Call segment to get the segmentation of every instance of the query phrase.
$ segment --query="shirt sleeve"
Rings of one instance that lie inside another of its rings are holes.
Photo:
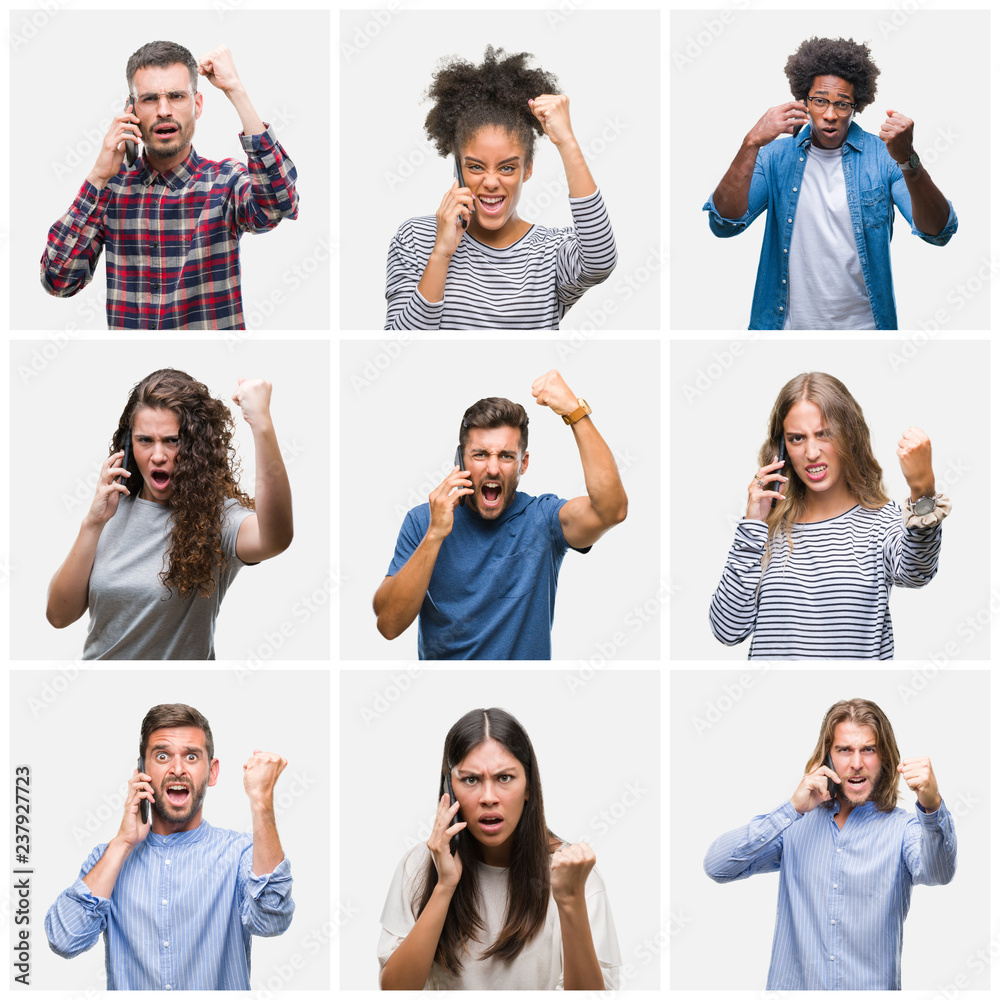
[[[252,843],[244,849],[241,856],[238,877],[241,922],[254,936],[271,937],[282,934],[290,925],[295,906],[292,896],[292,880],[289,859],[285,856],[272,872],[259,876],[252,872]]]
[[[605,990],[617,990],[620,986],[620,970],[622,961],[614,922],[606,889],[602,878],[595,868],[588,877],[586,887],[586,900],[592,939],[596,955],[602,971]],[[564,991],[564,977],[561,972],[555,989]]]
[[[893,201],[910,226],[912,234],[933,245],[942,246],[946,245],[957,230],[958,225],[957,218],[952,202],[948,201],[949,215],[945,228],[939,234],[931,235],[923,232],[915,227],[913,222],[911,197],[901,168],[894,161],[890,171],[891,192]]]
[[[387,309],[385,330],[438,330],[444,314],[444,298],[440,302],[430,303],[417,289],[430,255],[419,245],[412,225],[408,221],[400,227],[390,244],[387,263],[386,290]]]
[[[955,875],[957,856],[957,842],[953,820],[943,801],[936,812],[928,813],[917,802],[915,815],[910,817],[904,836],[903,857],[914,884],[941,885],[949,883]]]
[[[722,835],[711,845],[704,859],[704,870],[709,877],[720,884],[747,878],[753,875],[777,871],[781,864],[784,832],[793,823],[802,818],[787,800],[772,812],[754,817],[748,825]]]
[[[714,193],[703,206],[703,211],[709,212],[709,224],[711,232],[717,237],[725,238],[741,234],[767,207],[769,201],[767,172],[763,157],[766,147],[758,151],[750,186],[747,211],[739,219],[730,219],[721,215],[715,207]]]
[[[277,139],[272,127],[268,126],[261,135],[239,135],[248,160],[246,171],[240,169],[235,189],[234,214],[231,223],[236,234],[244,232],[261,233],[275,228],[283,218],[298,218],[298,197],[295,186],[297,173],[293,163]]]
[[[721,580],[710,602],[710,622],[713,633],[720,642],[732,646],[743,641],[754,632],[757,610],[758,592],[761,576],[761,563],[767,541],[768,529],[766,522],[746,519],[738,523],[734,541],[730,549]]]
[[[101,845],[93,851],[81,868],[78,879],[59,895],[47,912],[44,923],[49,945],[52,951],[64,958],[71,958],[88,950],[95,944],[106,927],[112,900],[94,896],[82,879],[102,857],[107,845]]]
[[[424,537],[427,525],[421,526],[418,520],[418,513],[422,508],[415,508],[407,513],[399,532],[393,557],[386,573],[387,576],[395,576],[410,558]]]
[[[574,235],[559,246],[556,265],[557,299],[568,307],[576,302],[587,289],[603,282],[613,271],[617,262],[617,250],[609,217],[600,190],[589,196],[569,199],[574,225]]]
[[[46,248],[41,259],[41,284],[49,294],[61,297],[72,296],[85,287],[92,279],[105,242],[105,211],[111,197],[110,184],[99,190],[86,180],[68,211],[49,230]]]
[[[902,523],[902,512],[898,505],[892,504],[896,516],[890,522],[883,544],[883,558],[890,584],[906,588],[917,588],[925,586],[936,575],[941,545],[941,522],[929,528],[905,528]]]
[[[416,922],[412,907],[413,890],[421,869],[426,863],[429,852],[426,848],[421,852],[419,845],[399,862],[392,879],[380,918],[381,931],[377,947],[377,955],[379,966],[379,981],[381,981],[381,972],[389,959],[412,929]]]

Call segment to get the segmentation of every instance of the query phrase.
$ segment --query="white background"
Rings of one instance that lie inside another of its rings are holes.
[[[878,12],[841,9],[828,11],[748,10],[746,2],[727,5],[728,24],[719,22],[719,12],[677,12],[670,16],[671,158],[672,329],[747,329],[765,221],[763,217],[737,238],[719,239],[710,233],[706,213],[701,210],[736,154],[744,136],[767,109],[792,99],[784,69],[787,58],[809,37],[845,36],[867,44],[880,71],[875,100],[856,120],[864,130],[877,135],[889,107],[914,120],[914,144],[939,189],[954,203],[960,230],[943,249],[913,237],[904,219],[897,212],[892,245],[893,273],[899,328],[987,329],[989,322],[989,297],[981,291],[989,274],[990,130],[981,126],[990,119],[988,21],[985,12],[915,11],[916,4],[885,4]],[[976,276],[986,258],[986,270],[973,285],[978,295],[958,290]],[[943,45],[943,39],[962,39],[959,46]]]
[[[759,989],[767,981],[779,875],[763,875],[719,886],[702,871],[703,856],[716,837],[778,807],[796,789],[828,708],[837,701],[858,697],[878,703],[891,722],[902,757],[929,756],[944,800],[955,820],[958,845],[958,873],[948,886],[915,886],[903,934],[902,988],[928,991],[953,982],[959,973],[971,974],[965,957],[987,943],[990,930],[987,869],[983,861],[990,850],[989,675],[986,671],[944,671],[923,685],[912,683],[911,673],[888,670],[800,672],[774,669],[769,671],[675,671],[671,676],[671,862],[671,913],[682,914],[686,921],[671,943],[671,986],[677,989]],[[914,812],[915,795],[903,784],[898,807]],[[989,972],[974,978],[971,989],[987,989]]]
[[[391,673],[348,671],[341,674],[341,834],[341,897],[357,904],[361,913],[341,933],[341,988],[375,989],[378,972],[376,953],[381,911],[396,865],[413,845],[427,840],[435,811],[444,739],[451,726],[469,710],[497,706],[513,714],[525,728],[534,746],[542,780],[547,826],[567,842],[590,841],[606,885],[624,964],[631,965],[627,989],[655,989],[660,985],[658,961],[642,959],[643,939],[656,939],[661,902],[658,898],[660,827],[660,679],[657,671],[621,671],[586,674],[576,670],[411,670]],[[373,824],[367,821],[385,804],[393,821]]]
[[[660,321],[658,302],[661,245],[656,224],[660,210],[660,185],[644,185],[638,205],[633,178],[638,164],[648,176],[659,147],[659,15],[654,11],[607,12],[582,9],[574,3],[547,13],[517,10],[448,12],[403,10],[380,31],[370,12],[346,12],[341,19],[341,71],[342,215],[344,231],[350,233],[351,250],[342,261],[341,325],[346,329],[381,329],[385,322],[385,265],[390,240],[400,225],[411,217],[433,215],[453,180],[452,159],[442,159],[426,137],[423,124],[431,104],[422,100],[440,59],[456,56],[480,65],[487,43],[514,53],[526,51],[536,56],[532,63],[557,76],[562,92],[570,96],[572,125],[609,210],[619,252],[618,268],[604,284],[587,292],[562,320],[561,329],[656,329]],[[555,228],[572,224],[562,160],[546,138],[536,139],[534,173],[522,191],[518,214],[528,221]]]
[[[103,937],[91,950],[67,962],[46,947],[42,922],[46,910],[76,879],[91,850],[116,835],[123,814],[126,783],[134,774],[142,719],[153,705],[172,702],[191,704],[205,716],[212,728],[220,770],[217,784],[207,791],[203,816],[213,826],[251,833],[250,809],[242,784],[242,765],[256,749],[279,753],[289,762],[275,788],[275,813],[281,843],[292,866],[296,909],[290,930],[274,939],[254,938],[250,985],[256,990],[281,981],[277,969],[299,965],[291,986],[296,989],[323,989],[329,987],[330,906],[328,892],[331,863],[328,821],[331,791],[327,779],[329,677],[325,671],[246,674],[236,670],[208,669],[185,671],[156,669],[144,671],[15,671],[11,674],[12,744],[17,748],[12,763],[31,765],[32,893],[32,986],[36,989],[103,989],[105,978]]]
[[[232,9],[241,5],[221,0],[201,13],[171,8],[159,11],[132,6],[123,15],[96,15],[90,11],[61,9],[34,36],[11,46],[11,74],[21,99],[12,102],[11,129],[23,154],[13,157],[21,196],[12,200],[9,225],[12,241],[19,251],[11,257],[11,325],[16,329],[106,330],[104,257],[90,285],[71,298],[52,298],[39,283],[39,265],[49,228],[68,210],[94,163],[112,117],[122,110],[127,93],[125,70],[129,56],[146,42],[166,36],[188,48],[196,59],[222,44],[229,45],[243,84],[263,121],[271,124],[298,172],[299,219],[284,221],[273,231],[240,239],[244,316],[248,330],[328,329],[331,262],[329,156],[329,14],[321,11],[265,12]],[[204,94],[203,113],[196,126],[194,147],[200,156],[213,160],[232,158],[247,163],[238,135],[242,130],[238,114],[224,94],[200,75],[197,89]],[[11,16],[12,35],[24,37],[23,14]],[[310,66],[307,83],[287,71],[293,66]]]
[[[242,568],[224,599],[216,627],[216,657],[259,664],[279,659],[324,659],[329,656],[330,587],[329,548],[329,346],[321,341],[285,343],[204,339],[163,341],[72,341],[49,361],[40,341],[20,341],[12,345],[11,400],[17,431],[11,438],[11,456],[22,487],[12,491],[13,537],[11,652],[15,659],[76,659],[82,652],[89,616],[62,630],[53,629],[44,618],[48,582],[70,550],[96,489],[96,477],[133,386],[151,372],[163,367],[177,367],[207,385],[213,396],[229,402],[240,378],[267,378],[272,384],[271,413],[291,485],[297,538],[286,552],[257,566]],[[234,443],[243,468],[241,486],[252,496],[255,491],[253,437],[237,405],[229,403],[236,427]]]
[[[632,616],[633,609],[658,595],[656,484],[659,470],[659,346],[658,342],[585,341],[576,348],[565,342],[531,340],[470,342],[464,337],[447,341],[405,341],[392,361],[381,342],[344,342],[341,352],[342,569],[345,580],[342,603],[341,654],[345,659],[415,659],[417,624],[389,644],[377,631],[370,601],[388,569],[405,512],[421,503],[452,469],[463,412],[481,397],[502,396],[524,405],[529,417],[529,466],[518,488],[532,496],[550,492],[567,499],[587,493],[573,432],[549,408],[537,405],[530,392],[534,379],[557,367],[573,392],[591,405],[595,425],[615,455],[629,500],[628,519],[604,535],[587,555],[568,550],[561,567],[553,631],[554,659],[647,659],[659,656],[659,614],[645,620]],[[626,641],[614,644],[616,631]],[[610,641],[610,656],[600,651]]]
[[[679,590],[671,601],[671,654],[674,658],[746,660],[750,640],[726,648],[713,637],[708,620],[709,602],[720,579],[738,522],[746,513],[747,488],[757,469],[758,450],[765,439],[771,409],[781,387],[801,372],[825,371],[841,379],[863,409],[889,496],[900,504],[909,494],[895,454],[901,432],[914,424],[931,437],[937,488],[951,496],[954,510],[945,523],[938,575],[922,590],[893,589],[890,601],[897,659],[928,659],[953,642],[955,659],[985,659],[989,654],[990,563],[983,533],[990,520],[989,407],[989,344],[983,341],[912,344],[860,337],[853,339],[675,341],[671,346],[671,451],[681,467],[691,467],[698,492],[700,531],[691,532],[683,497],[671,496],[671,575]],[[985,611],[985,620],[969,627],[965,619]]]

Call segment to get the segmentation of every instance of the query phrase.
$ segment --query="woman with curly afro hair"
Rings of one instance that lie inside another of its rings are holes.
[[[233,438],[234,424],[228,405],[212,397],[207,387],[182,371],[162,368],[134,386],[111,441],[110,454],[101,467],[96,494],[71,551],[51,581],[46,614],[53,627],[65,628],[90,611],[90,624],[82,659],[214,659],[214,626],[224,594],[241,566],[272,558],[289,547],[293,532],[290,488],[269,412],[271,384],[261,379],[241,380],[233,397],[251,427],[255,443],[256,501],[240,489]]]
[[[427,94],[434,103],[424,127],[442,157],[454,157],[455,179],[434,216],[410,219],[399,228],[390,246],[387,270],[387,329],[557,329],[562,316],[588,289],[608,278],[618,259],[611,226],[601,197],[571,126],[568,96],[559,93],[555,76],[528,66],[529,53],[508,54],[488,46],[481,66],[457,59],[440,67]],[[574,226],[556,229],[530,224],[516,214],[522,186],[531,178],[536,136],[546,136],[560,154],[565,171]]]
[[[793,99],[769,109],[744,138],[739,152],[705,207],[713,234],[722,238],[740,234],[765,210],[767,218],[749,325],[751,329],[898,329],[889,250],[896,207],[909,224],[912,233],[931,245],[944,246],[958,228],[953,207],[931,180],[913,147],[914,122],[890,107],[877,135],[865,132],[853,118],[875,100],[878,71],[867,45],[847,38],[813,38],[803,41],[784,66]]]

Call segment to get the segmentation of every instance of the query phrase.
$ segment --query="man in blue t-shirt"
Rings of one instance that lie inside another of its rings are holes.
[[[591,408],[574,394],[555,369],[536,379],[531,388],[537,403],[549,407],[571,427],[580,455],[589,495],[565,501],[551,494],[534,497],[517,491],[518,482],[528,466],[527,413],[522,405],[497,397],[481,399],[466,411],[462,421],[455,467],[422,505],[409,511],[400,530],[392,563],[373,600],[379,632],[390,640],[403,633],[419,614],[418,656],[422,659],[550,659],[552,622],[558,574],[567,547],[586,552],[603,533],[626,518],[627,500],[612,453],[590,419]]]

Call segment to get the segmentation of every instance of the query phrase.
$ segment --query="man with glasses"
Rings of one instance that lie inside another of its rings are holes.
[[[42,285],[54,296],[71,296],[89,284],[103,248],[107,247],[107,316],[109,328],[162,329],[244,329],[240,283],[239,238],[245,232],[260,233],[274,228],[284,217],[297,217],[296,170],[271,129],[263,123],[246,93],[227,46],[217,48],[196,62],[188,49],[172,42],[154,41],[134,52],[126,67],[129,95],[124,110],[113,119],[95,164],[69,210],[50,230],[41,265]],[[227,96],[240,116],[248,165],[231,160],[216,162],[199,157],[191,145],[196,123],[203,111],[203,95],[196,89],[199,73]],[[142,157],[133,166],[125,161],[142,142]]]
[[[768,212],[751,313],[750,329],[896,329],[898,325],[892,283],[889,248],[895,204],[918,238],[943,247],[958,228],[954,209],[932,181],[913,146],[913,120],[890,108],[878,136],[865,132],[852,118],[874,100],[878,73],[867,46],[848,39],[810,39],[803,42],[784,67],[795,100],[770,108],[746,136],[736,157],[705,207],[712,232],[721,238],[740,234],[764,210]],[[736,91],[731,95],[740,107],[745,96]],[[792,141],[773,142],[783,134],[793,135]]]

